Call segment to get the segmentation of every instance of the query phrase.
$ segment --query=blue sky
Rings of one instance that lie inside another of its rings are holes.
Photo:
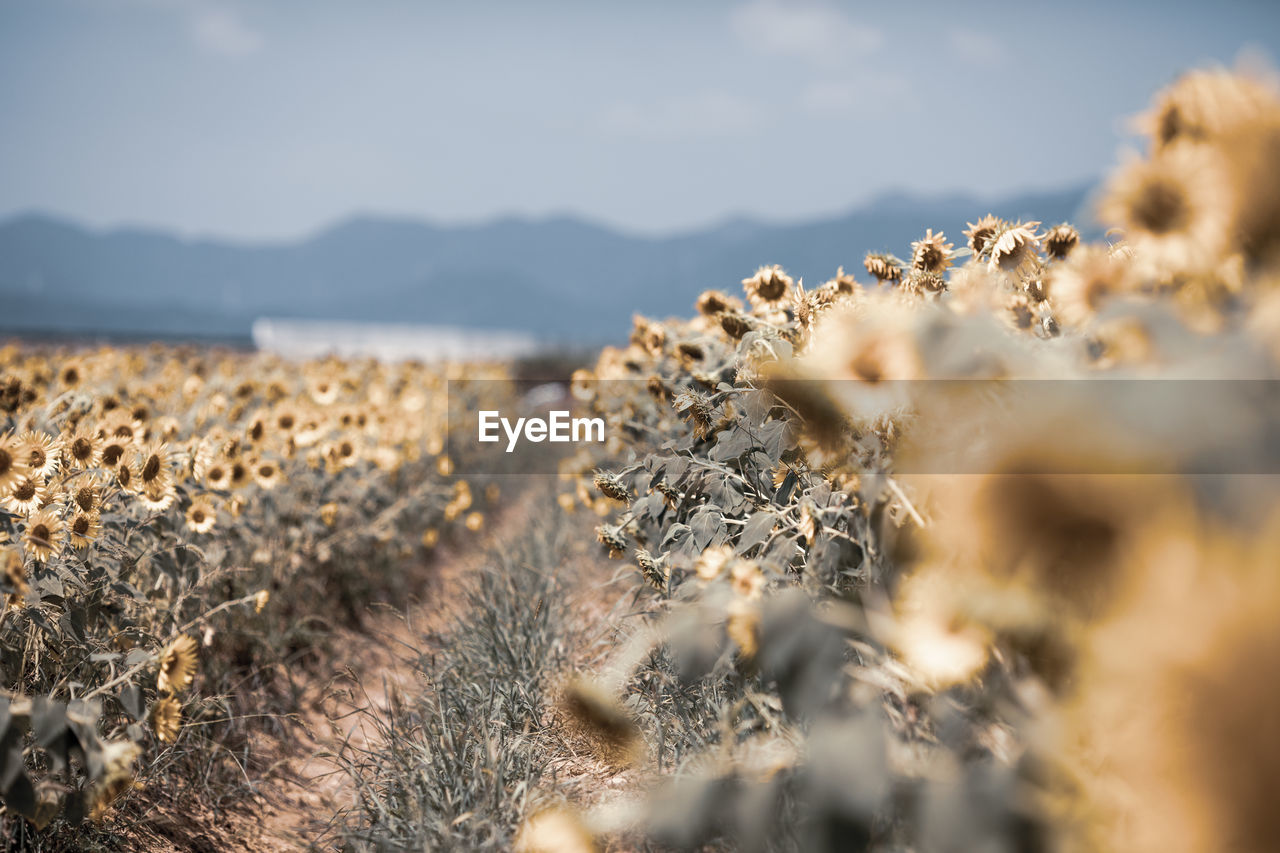
[[[791,221],[842,211],[890,189],[994,195],[1077,183],[1104,174],[1127,139],[1126,121],[1183,68],[1251,56],[1280,58],[1280,3],[1060,2],[1050,4],[781,2],[435,2],[307,0],[0,0],[0,217],[37,208],[97,225],[150,225],[192,234],[263,240],[297,237],[353,213],[366,212],[458,222],[510,214],[577,214],[635,232],[667,233],[738,215]]]

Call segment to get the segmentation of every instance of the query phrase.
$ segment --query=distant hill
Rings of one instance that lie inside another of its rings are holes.
[[[96,231],[56,218],[31,214],[0,222],[0,330],[220,337],[246,337],[254,319],[262,316],[412,323],[532,331],[549,338],[574,338],[582,344],[617,337],[635,312],[661,316],[688,313],[698,293],[709,286],[731,291],[760,264],[777,263],[812,285],[825,281],[841,264],[862,277],[861,260],[866,251],[886,249],[903,256],[926,227],[941,228],[959,246],[965,222],[986,213],[1055,222],[1079,220],[1088,187],[991,201],[959,196],[932,198],[893,194],[838,217],[793,224],[769,224],[742,219],[676,236],[656,238],[629,235],[570,217],[539,219],[509,218],[482,225],[442,226],[418,221],[362,217],[340,223],[299,242],[262,245],[184,239],[159,231],[128,229]]]

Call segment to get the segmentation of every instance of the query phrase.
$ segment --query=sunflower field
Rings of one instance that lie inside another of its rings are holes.
[[[465,480],[454,481],[443,447],[445,373],[414,365],[326,362],[295,364],[253,355],[175,349],[25,350],[9,347],[0,352],[5,430],[0,435],[0,550],[5,600],[1,649],[4,820],[19,837],[60,818],[71,824],[103,818],[124,792],[181,773],[218,774],[220,763],[234,765],[245,719],[287,711],[283,672],[291,662],[323,649],[316,620],[358,620],[364,602],[380,591],[397,592],[396,566],[439,540],[451,525],[477,527],[482,517]],[[471,374],[495,379],[501,372],[470,367]]]
[[[333,625],[360,626],[372,604],[414,596],[412,566],[445,542],[459,550],[453,598],[434,603],[399,678],[369,672],[385,689],[354,712],[368,727],[329,744],[326,761],[346,793],[302,847],[359,851],[450,849],[509,850],[1266,851],[1280,832],[1271,792],[1280,760],[1280,95],[1262,80],[1217,70],[1190,72],[1157,96],[1144,120],[1149,150],[1120,164],[1097,197],[1098,238],[1071,225],[982,215],[951,237],[928,227],[900,256],[879,250],[809,287],[776,265],[696,298],[692,318],[637,319],[626,345],[606,348],[565,382],[579,412],[605,419],[607,440],[566,453],[553,476],[485,482],[445,450],[460,413],[510,403],[512,366],[281,360],[273,356],[183,347],[0,349],[0,564],[5,604],[0,642],[0,836],[14,849],[79,849],[84,837],[112,850],[112,832],[173,790],[222,810],[261,795],[251,736],[298,712],[294,680],[338,653]]]

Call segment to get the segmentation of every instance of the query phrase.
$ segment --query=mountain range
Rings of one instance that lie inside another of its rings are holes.
[[[635,236],[573,217],[506,218],[483,224],[449,226],[402,219],[357,216],[298,241],[264,244],[185,238],[158,230],[128,229],[94,230],[61,218],[29,213],[0,222],[0,332],[244,338],[257,317],[359,320],[531,331],[545,338],[588,343],[614,338],[629,326],[632,313],[660,316],[689,313],[699,292],[710,287],[737,293],[740,281],[762,264],[777,263],[812,286],[832,276],[840,264],[864,279],[860,261],[868,250],[889,250],[903,258],[927,227],[942,229],[959,247],[965,222],[989,212],[1010,218],[1081,222],[1090,186],[997,199],[889,194],[840,216],[784,225],[741,219],[673,236]]]

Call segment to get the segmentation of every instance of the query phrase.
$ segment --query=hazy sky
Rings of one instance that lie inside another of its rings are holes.
[[[1125,121],[1181,69],[1209,62],[1233,64],[1242,51],[1280,59],[1280,2],[1059,2],[1038,4],[781,2],[435,2],[400,0],[0,0],[0,217],[37,208],[99,225],[146,224],[197,234],[259,239],[297,236],[357,211],[469,222],[508,213],[575,213],[633,230],[661,233],[740,214],[791,220],[843,210],[886,190],[1003,192],[1076,183],[1106,172],[1126,137]]]

